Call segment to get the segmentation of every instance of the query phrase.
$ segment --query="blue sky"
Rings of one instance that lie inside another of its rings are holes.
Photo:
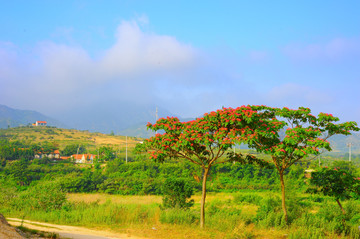
[[[360,122],[360,41],[360,1],[176,1],[84,1],[1,1],[0,18],[0,103],[16,108],[37,110],[46,114],[55,115],[70,109],[103,105],[115,106],[123,103],[157,105],[181,116],[192,117],[225,106],[238,106],[246,104],[264,104],[272,106],[309,107],[316,113],[321,112],[332,113],[344,120],[353,120]]]

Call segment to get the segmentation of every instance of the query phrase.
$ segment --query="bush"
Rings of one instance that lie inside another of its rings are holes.
[[[11,205],[12,202],[16,200],[18,195],[17,192],[16,183],[11,181],[7,181],[3,179],[0,176],[0,206],[3,208],[5,208]]]
[[[285,227],[289,223],[291,224],[292,222],[301,217],[304,212],[304,207],[306,206],[297,196],[288,197],[287,203],[288,213],[288,222],[286,222],[283,214],[281,205],[281,201],[280,197],[274,196],[270,196],[262,199],[259,206],[255,220],[257,221],[259,225],[266,227]]]
[[[186,209],[194,205],[194,200],[192,200],[188,201],[188,200],[193,194],[193,189],[190,183],[188,182],[184,179],[172,178],[167,178],[162,188],[163,198],[163,202],[162,204],[163,208],[181,208]]]
[[[66,201],[66,194],[61,190],[60,185],[56,184],[53,182],[43,182],[35,186],[31,187],[24,191],[19,194],[19,200],[15,201],[13,206],[21,210],[41,210],[48,211],[61,209],[63,205]]]

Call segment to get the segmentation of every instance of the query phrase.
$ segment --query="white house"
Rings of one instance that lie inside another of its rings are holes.
[[[35,126],[47,126],[47,122],[45,121],[36,121],[35,124]]]

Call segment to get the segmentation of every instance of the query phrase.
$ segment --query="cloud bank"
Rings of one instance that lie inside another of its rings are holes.
[[[360,79],[360,71],[352,68],[352,64],[360,60],[360,39],[335,38],[323,44],[288,44],[276,52],[252,49],[242,53],[235,53],[230,50],[204,50],[179,41],[174,36],[160,35],[142,28],[150,22],[143,16],[136,21],[122,21],[116,29],[113,44],[95,57],[90,55],[88,50],[76,44],[62,44],[46,40],[38,42],[36,46],[26,47],[17,46],[10,42],[0,42],[0,103],[16,108],[37,110],[43,113],[57,116],[65,112],[87,109],[105,108],[116,111],[122,104],[145,105],[158,105],[185,117],[195,117],[205,112],[224,106],[237,106],[247,104],[261,104],[296,107],[301,106],[313,107],[318,111],[340,112],[350,112],[350,107],[343,107],[351,101],[360,101],[358,92]],[[360,107],[355,107],[356,116],[348,114],[349,119],[353,116],[359,118]],[[333,67],[335,62],[338,75],[332,73],[328,63]],[[323,64],[319,69],[314,69],[313,61]],[[340,82],[353,84],[350,89],[343,87]],[[66,34],[71,35],[74,30],[70,27]],[[343,73],[349,72],[350,64],[350,73],[346,78]]]
[[[114,94],[113,87],[117,88],[117,94],[109,98],[119,100],[131,97],[138,98],[144,98],[145,92],[153,90],[158,81],[163,80],[169,81],[176,80],[176,77],[167,77],[174,73],[191,70],[196,64],[198,52],[189,45],[177,41],[174,37],[159,35],[149,32],[143,32],[136,21],[123,21],[119,26],[116,32],[116,40],[112,47],[106,50],[97,59],[91,58],[86,50],[78,46],[72,46],[46,41],[40,42],[30,50],[31,54],[27,55],[26,50],[22,50],[10,43],[0,43],[0,57],[1,101],[6,104],[27,107],[32,107],[49,112],[52,105],[62,109],[77,103],[91,102],[91,99],[108,98],[110,94]],[[85,97],[88,100],[80,100]]]

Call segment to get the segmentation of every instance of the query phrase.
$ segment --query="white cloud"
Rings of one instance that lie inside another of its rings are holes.
[[[118,28],[116,36],[117,40],[113,47],[107,50],[100,62],[101,64],[101,69],[107,74],[123,76],[135,75],[149,73],[156,71],[162,71],[173,70],[181,68],[186,68],[195,63],[196,53],[195,49],[188,45],[178,42],[174,37],[158,35],[151,33],[146,33],[142,31],[136,22],[127,22],[123,21]]]
[[[19,53],[17,47],[11,43],[0,43],[0,87],[0,102],[24,108],[28,107],[36,102],[36,109],[43,110],[55,105],[60,108],[65,108],[72,104],[101,97],[110,97],[108,91],[114,95],[113,88],[117,87],[117,99],[125,99],[130,96],[146,97],[147,93],[160,79],[169,82],[175,80],[181,83],[178,76],[171,76],[190,70],[196,63],[197,51],[189,45],[180,42],[174,37],[143,31],[139,25],[148,23],[147,16],[139,16],[138,21],[123,21],[116,30],[116,38],[113,46],[103,52],[101,57],[95,59],[82,47],[63,44],[59,44],[49,41],[40,42],[30,50],[30,54]],[[66,31],[67,37],[71,38],[71,31]],[[38,101],[39,97],[46,100]]]
[[[69,108],[80,109],[83,105],[90,109],[95,105],[99,107],[106,104],[108,108],[116,110],[120,104],[133,103],[159,104],[175,113],[188,116],[198,116],[206,111],[226,106],[236,106],[246,104],[271,104],[294,106],[332,105],[334,101],[332,95],[339,95],[338,91],[328,94],[327,90],[333,88],[324,83],[324,89],[304,77],[305,81],[298,79],[310,74],[301,70],[300,74],[286,74],[287,62],[280,67],[267,52],[253,50],[242,56],[237,55],[234,51],[218,51],[212,50],[204,52],[167,35],[160,35],[144,29],[148,23],[147,16],[139,16],[136,21],[123,21],[117,28],[113,45],[94,58],[88,51],[80,46],[71,44],[60,44],[49,41],[42,41],[31,49],[22,49],[11,43],[0,43],[0,103],[17,108],[38,110],[51,115],[55,111],[60,112]],[[323,57],[344,57],[351,53],[355,55],[358,44],[354,41],[351,45],[348,41],[334,40],[323,46],[318,45],[312,46],[288,48],[289,56],[299,59],[317,59]],[[291,83],[280,85],[289,75],[294,76],[293,81],[302,83],[296,84]],[[73,31],[69,28],[65,35],[71,40]],[[338,78],[323,77],[327,82]],[[273,88],[274,83],[279,86]]]
[[[136,21],[142,25],[147,25],[149,24],[149,20],[147,16],[148,15],[140,14],[142,15],[138,15],[136,18]]]
[[[38,48],[41,58],[41,69],[38,75],[33,77],[40,77],[33,80],[36,81],[49,91],[49,88],[56,89],[56,93],[68,93],[77,90],[87,84],[93,84],[96,70],[96,66],[85,50],[77,47],[72,47],[65,45],[61,45],[50,42],[44,42],[39,44]]]

